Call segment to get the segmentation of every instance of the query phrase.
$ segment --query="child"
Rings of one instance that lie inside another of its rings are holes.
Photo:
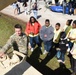
[[[60,52],[58,48],[59,44],[58,42],[59,42],[60,33],[61,31],[60,27],[60,23],[56,23],[54,31],[54,35],[53,42],[53,48],[54,46],[57,51],[57,57],[61,56],[60,55]]]
[[[69,31],[72,27],[71,25],[72,19],[68,19],[66,22],[66,24],[63,29],[63,31],[67,32],[66,33],[66,35],[67,35]]]
[[[27,11],[27,2],[25,0],[23,3],[24,11],[25,15],[28,14]]]
[[[13,3],[14,13],[16,15],[20,14],[20,8],[17,2],[16,1]]]
[[[72,54],[72,58],[70,55],[70,57],[71,68],[73,71],[72,75],[76,75],[76,49],[75,51],[76,47],[76,20],[74,20],[72,26],[72,28],[69,34],[69,37],[68,37],[70,41],[69,43],[70,51],[71,49],[70,53]],[[73,44],[74,44],[74,45],[73,46]]]
[[[60,23],[56,23],[55,27],[54,32],[53,44],[55,45],[55,48],[58,44],[59,38],[59,35],[61,31],[60,27]]]
[[[69,48],[68,52],[72,49],[74,41],[75,41],[76,37],[76,20],[74,20],[72,26],[72,28],[69,32],[67,36],[67,37],[69,40],[69,46],[70,50]]]
[[[34,3],[33,7],[32,5],[33,9],[34,16],[37,20],[37,16],[38,12],[37,13],[38,9],[37,3]]]
[[[45,49],[43,53],[44,54],[50,53],[49,52],[52,46],[52,40],[54,36],[54,28],[53,28],[51,24],[50,26],[50,20],[48,19],[45,20],[45,25],[41,27],[40,32],[40,37],[44,44],[44,49]]]
[[[65,32],[61,32],[60,34],[59,47],[60,53],[60,57],[58,58],[58,62],[65,63],[65,54],[68,47],[68,42],[66,38],[64,37],[66,37],[66,33]]]
[[[70,75],[76,75],[76,42],[75,42],[71,51],[69,52],[72,54],[72,58],[70,59],[72,59],[71,63],[71,67],[73,71],[74,72]]]

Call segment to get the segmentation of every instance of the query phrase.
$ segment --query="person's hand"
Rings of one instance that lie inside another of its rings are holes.
[[[73,54],[73,50],[71,50],[70,53]]]
[[[30,35],[26,32],[24,33],[28,36]]]
[[[68,37],[68,39],[71,39],[71,37]]]
[[[44,37],[46,38],[47,36],[45,33]]]
[[[34,35],[34,33],[32,32],[29,33],[32,35]]]

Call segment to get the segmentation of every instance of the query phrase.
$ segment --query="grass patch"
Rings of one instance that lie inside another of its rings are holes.
[[[21,24],[23,28],[23,32],[24,31],[25,25],[26,24],[20,21],[5,15],[1,14],[0,15],[0,45],[3,46],[6,42],[10,35],[12,35],[14,32],[14,25],[17,24]]]
[[[42,43],[42,48],[43,47],[41,51],[38,47],[35,48],[33,52],[32,53],[29,49],[28,51],[28,55],[27,62],[28,62],[32,65],[44,75],[70,75],[71,72],[67,69],[70,68],[70,62],[68,61],[70,61],[68,57],[67,56],[66,54],[66,60],[65,65],[62,65],[58,63],[56,57],[55,58],[56,51],[54,49],[52,50],[50,55],[43,55],[42,52],[44,51],[44,47],[43,46],[44,46]],[[23,23],[23,22],[10,17],[6,16],[2,14],[1,13],[0,20],[0,46],[3,46],[9,38],[9,36],[13,34],[14,32],[14,28],[13,28],[15,24],[19,23],[20,24],[21,24],[23,28],[23,32],[25,28],[25,23]]]

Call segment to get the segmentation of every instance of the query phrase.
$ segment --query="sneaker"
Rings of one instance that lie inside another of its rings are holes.
[[[61,61],[61,63],[65,64],[65,61]]]
[[[57,60],[58,62],[62,62],[62,60]]]
[[[34,50],[34,48],[31,48],[31,52],[35,51]]]
[[[42,53],[44,54],[48,53],[46,50]]]

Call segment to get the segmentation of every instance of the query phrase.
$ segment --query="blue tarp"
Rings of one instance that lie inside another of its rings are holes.
[[[61,6],[51,6],[49,7],[52,11],[57,12],[61,12],[62,14],[63,10],[63,7]],[[67,6],[66,8],[66,14],[70,13],[69,12],[69,8]]]

